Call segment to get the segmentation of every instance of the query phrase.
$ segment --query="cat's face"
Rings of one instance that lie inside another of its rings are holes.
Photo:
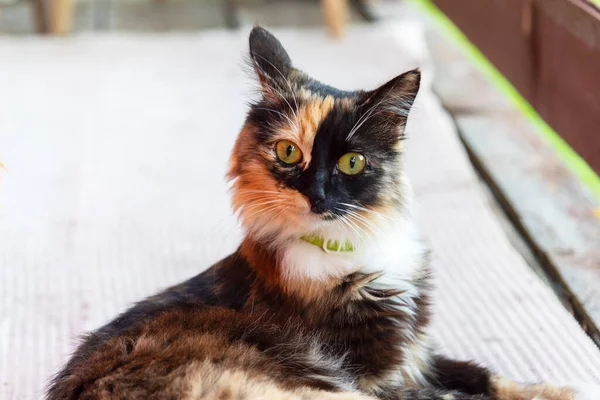
[[[255,28],[250,35],[250,51],[251,61],[261,84],[262,95],[260,100],[251,105],[246,122],[233,148],[229,177],[233,179],[233,205],[246,229],[252,234],[275,240],[316,233],[332,239],[342,240],[360,235],[375,233],[379,220],[403,208],[405,184],[401,163],[403,131],[408,113],[419,88],[420,74],[415,70],[396,77],[376,90],[345,92],[319,83],[293,67],[287,54],[276,38],[262,28]]]

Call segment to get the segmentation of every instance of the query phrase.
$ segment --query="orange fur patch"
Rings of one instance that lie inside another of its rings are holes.
[[[313,96],[308,103],[301,106],[298,112],[298,123],[299,123],[296,142],[304,153],[303,166],[305,170],[310,164],[312,150],[315,136],[319,126],[334,106],[334,98],[331,96],[324,97]]]
[[[566,387],[560,387],[548,384],[530,385],[525,385],[514,382],[504,377],[497,376],[492,378],[492,384],[495,396],[494,398],[498,400],[530,400],[535,398],[539,398],[545,400],[573,400],[575,394],[573,389]]]
[[[334,106],[334,98],[330,96],[324,97],[313,96],[305,100],[288,125],[282,126],[273,139],[273,143],[266,146],[257,142],[256,135],[256,128],[248,123],[241,131],[236,142],[230,161],[229,177],[235,180],[233,184],[233,207],[236,212],[240,212],[241,221],[245,226],[259,229],[266,216],[271,227],[291,225],[300,226],[303,222],[303,216],[309,211],[310,205],[307,199],[297,191],[282,187],[272,175],[268,165],[277,163],[274,147],[275,142],[285,139],[296,143],[303,154],[302,165],[305,170],[310,164],[312,148],[318,127]]]
[[[278,286],[281,279],[281,274],[277,264],[277,260],[274,254],[255,242],[248,238],[246,238],[243,242],[240,249],[240,254],[244,256],[257,273],[269,285]]]
[[[297,224],[300,215],[309,209],[308,201],[301,194],[294,190],[281,187],[271,173],[265,163],[276,163],[274,150],[262,148],[256,141],[256,128],[247,125],[242,130],[236,142],[230,160],[229,178],[234,179],[232,202],[234,211],[240,212],[240,217],[244,225],[248,227],[257,226],[268,216],[269,223],[274,225]]]
[[[184,380],[189,388],[184,399],[189,400],[209,400],[217,399],[221,400],[248,399],[278,400],[282,399],[295,400],[307,400],[311,399],[328,400],[375,400],[375,398],[355,392],[328,392],[307,387],[301,388],[284,388],[278,383],[266,376],[258,376],[239,369],[227,368],[220,368],[206,361],[201,363],[192,363],[187,368]]]

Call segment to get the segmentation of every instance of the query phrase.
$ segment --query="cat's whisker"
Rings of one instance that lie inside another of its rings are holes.
[[[264,194],[273,195],[271,194],[275,194],[277,195],[282,193],[280,192],[275,192],[268,190],[253,190],[241,189],[236,192],[236,193],[249,194],[253,194],[257,193]]]
[[[277,204],[271,204],[266,206],[258,207],[248,207],[245,211],[245,215],[248,217],[254,217],[258,214],[262,212],[269,212],[277,208],[280,204],[275,203]]]
[[[361,210],[364,211],[372,211],[368,209],[367,208],[355,205],[348,203],[340,202],[337,204],[343,205],[347,207],[348,207]]]
[[[342,223],[345,223],[348,227],[352,229],[359,239],[363,240],[363,235],[366,234],[365,230],[363,229],[358,225],[350,218],[350,219],[345,218],[345,216],[339,219]],[[345,210],[337,209],[339,211],[343,211]],[[348,214],[345,215],[348,216]]]
[[[282,205],[278,203],[278,204],[271,205],[265,208],[261,208],[252,212],[249,214],[243,213],[243,217],[247,219],[251,219],[252,218],[257,219],[258,217],[275,210],[281,206]]]
[[[281,201],[279,200],[267,200],[255,201],[253,198],[253,202],[248,204],[246,204],[242,207],[244,207],[247,209],[252,209],[260,207],[274,203],[277,203]]]
[[[274,190],[256,189],[252,189],[240,188],[239,191],[248,192],[260,192],[277,193],[281,193],[278,191]]]
[[[363,216],[356,212],[352,211],[349,210],[349,214],[354,217],[361,221],[363,221],[363,223],[368,225],[375,229],[377,229],[377,226],[371,221],[367,218]]]
[[[364,235],[370,234],[374,234],[376,233],[372,227],[365,224],[364,223],[364,222],[357,218],[353,215],[350,214],[346,216],[349,218],[350,222],[351,221],[359,228]]]
[[[252,204],[250,204],[248,205],[255,206],[259,206],[271,203],[279,202],[283,203],[283,201],[282,199],[278,199],[268,198],[265,197],[261,199],[257,199],[253,197],[253,199]]]
[[[367,212],[392,222],[392,218],[374,210],[359,206],[347,203],[339,202],[338,204],[348,207],[356,209]]]
[[[378,234],[382,233],[381,229],[374,224],[374,223],[363,216],[357,213],[350,210],[345,210],[346,215],[349,219],[354,221],[358,225],[362,225],[364,228],[369,230],[373,234]]]
[[[353,224],[349,223],[351,222],[345,219],[340,219],[340,222],[344,224],[348,230],[348,228],[351,230],[355,233],[357,238],[362,238],[361,233],[355,228]]]
[[[369,225],[375,226],[375,224],[371,221],[367,219],[367,218],[352,210],[336,208],[337,210],[342,212],[346,215],[353,216],[361,219],[366,223],[371,224]]]
[[[359,225],[351,218],[349,219],[345,219],[345,221],[349,223],[349,225],[354,227],[358,232],[358,239],[364,242],[367,235],[367,233],[364,228]]]

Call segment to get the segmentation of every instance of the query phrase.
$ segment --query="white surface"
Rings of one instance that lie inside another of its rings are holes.
[[[99,327],[136,300],[192,276],[235,249],[240,238],[230,211],[223,177],[230,148],[243,120],[251,85],[241,69],[246,50],[246,30],[240,33],[208,32],[188,35],[75,37],[57,40],[33,38],[0,38],[0,159],[9,170],[0,175],[0,399],[38,399],[45,381],[64,363],[81,333]],[[546,287],[540,282],[510,245],[478,190],[476,179],[449,119],[427,87],[432,78],[420,26],[404,23],[403,27],[353,28],[342,42],[335,42],[315,31],[278,32],[295,63],[319,79],[342,88],[370,88],[416,65],[423,67],[426,87],[420,94],[408,128],[408,167],[417,195],[422,226],[433,247],[439,289],[437,301],[436,332],[447,353],[463,358],[475,358],[518,380],[594,381],[600,379],[600,353]]]

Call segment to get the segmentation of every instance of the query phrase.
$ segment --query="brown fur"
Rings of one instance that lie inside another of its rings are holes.
[[[298,211],[309,207],[307,200],[296,191],[278,187],[277,183],[273,178],[265,164],[258,159],[249,157],[258,147],[253,133],[256,128],[246,124],[236,141],[230,160],[229,176],[235,176],[236,178],[233,184],[233,189],[232,203],[234,211],[239,212],[242,222],[247,226],[255,226],[268,211],[270,216],[279,215],[279,221],[268,221],[274,224],[288,224],[290,218],[294,219]],[[274,162],[274,157],[271,151],[267,156]]]
[[[295,141],[302,149],[304,156],[303,168],[306,169],[310,163],[314,139],[318,128],[321,123],[330,112],[334,105],[334,98],[331,96],[322,97],[318,96],[311,96],[311,98],[305,101],[300,107],[298,114],[297,121],[299,124],[300,131]]]
[[[267,378],[248,373],[238,369],[218,369],[206,362],[199,365],[195,364],[190,367],[186,375],[190,377],[190,392],[185,398],[191,400],[243,400],[247,399],[276,400],[288,399],[295,400],[321,399],[326,400],[376,400],[372,397],[358,393],[344,392],[337,393],[307,388],[285,389],[276,382]]]
[[[253,329],[260,328],[264,335],[263,339],[272,342],[274,335],[289,336],[290,332],[284,327],[272,325],[258,316],[237,313],[225,309],[212,308],[204,309],[177,310],[165,312],[150,320],[144,321],[119,336],[111,338],[90,355],[87,362],[81,364],[62,384],[65,389],[78,388],[76,392],[77,398],[103,398],[127,396],[127,398],[179,398],[180,394],[211,385],[204,377],[197,381],[199,371],[212,371],[210,375],[214,377],[225,371],[237,371],[237,376],[264,382],[289,390],[318,387],[319,385],[293,373],[294,365],[277,362],[254,347],[243,343],[232,343],[231,337],[238,335],[251,335]],[[55,398],[74,398],[70,392],[54,392]]]
[[[500,376],[496,376],[491,379],[495,400],[529,400],[533,399],[546,400],[573,400],[575,393],[573,389],[566,387],[560,387],[548,384],[530,385],[526,385],[520,384]]]

